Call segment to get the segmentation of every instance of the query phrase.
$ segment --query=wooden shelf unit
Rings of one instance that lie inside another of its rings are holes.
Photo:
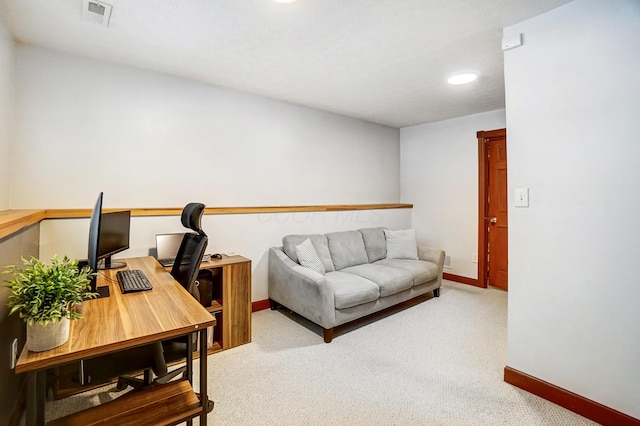
[[[215,259],[202,263],[201,270],[208,270],[212,272],[213,276],[211,304],[204,307],[216,317],[216,326],[214,327],[213,346],[209,348],[209,354],[235,347],[251,341],[251,260],[237,255],[235,256],[225,256],[221,259]]]

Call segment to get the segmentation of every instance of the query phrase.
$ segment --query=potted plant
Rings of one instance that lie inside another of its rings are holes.
[[[96,297],[98,293],[92,293],[90,287],[90,281],[94,273],[87,267],[79,269],[77,260],[72,261],[66,256],[60,261],[55,255],[49,265],[33,257],[29,260],[23,259],[24,268],[13,265],[7,267],[5,273],[13,274],[13,279],[7,281],[10,293],[7,304],[10,309],[10,314],[17,312],[27,325],[27,340],[26,345],[28,350],[36,352],[44,351],[64,344],[69,339],[69,320],[83,318],[78,308],[84,299]]]

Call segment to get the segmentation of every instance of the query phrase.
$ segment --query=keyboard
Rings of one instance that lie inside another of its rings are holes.
[[[144,274],[141,270],[124,270],[116,272],[117,279],[123,293],[127,293],[150,290],[152,289],[152,285]]]

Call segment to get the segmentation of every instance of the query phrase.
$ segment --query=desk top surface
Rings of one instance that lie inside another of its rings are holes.
[[[233,255],[229,256],[223,254],[221,259],[212,259],[208,261],[203,261],[201,264],[201,269],[206,269],[226,266],[227,265],[242,263],[251,262],[251,260],[242,256],[238,255]]]
[[[127,263],[126,269],[138,269],[143,271],[153,286],[153,290],[135,293],[123,294],[115,278],[117,270],[99,271],[97,286],[109,285],[111,295],[107,298],[87,300],[82,306],[83,319],[71,322],[69,341],[63,345],[45,352],[31,352],[24,348],[16,365],[16,373],[27,372],[108,353],[201,330],[201,328],[215,325],[215,318],[196,300],[152,257],[142,257],[124,259]]]

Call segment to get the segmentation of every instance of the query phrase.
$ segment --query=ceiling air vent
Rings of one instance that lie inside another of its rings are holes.
[[[112,6],[97,0],[83,0],[83,4],[82,15],[84,19],[94,23],[100,24],[104,26],[108,26],[111,13],[112,9]]]

